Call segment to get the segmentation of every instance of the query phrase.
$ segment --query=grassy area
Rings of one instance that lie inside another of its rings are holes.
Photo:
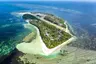
[[[39,19],[34,16],[33,16],[29,14],[24,14],[23,17],[26,21],[26,19],[31,19],[36,20],[34,19],[39,20]],[[27,16],[27,17],[26,18],[26,16]]]
[[[62,27],[66,28],[66,25],[64,24],[64,20],[60,18],[56,17],[53,15],[49,15],[51,14],[47,15],[44,17],[44,19],[53,23]]]
[[[47,22],[41,21],[43,20],[37,19],[35,16],[34,18],[31,14],[32,18],[29,18],[30,15],[26,14],[28,15],[23,15],[23,17],[25,20],[28,16],[28,19],[33,19],[29,21],[31,22],[30,23],[36,26],[36,28],[37,26],[40,31],[40,34],[42,38],[43,41],[48,48],[53,48],[61,44],[67,40],[72,36],[67,33],[61,30],[56,28],[56,27],[46,23]]]

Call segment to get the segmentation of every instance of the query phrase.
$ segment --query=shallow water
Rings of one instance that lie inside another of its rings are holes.
[[[17,12],[24,12],[28,11],[35,12],[42,12],[51,13],[64,19],[65,20],[67,20],[70,25],[71,25],[74,30],[74,34],[78,37],[77,41],[74,42],[69,45],[69,46],[73,46],[84,49],[92,50],[96,50],[96,29],[95,31],[96,27],[96,3],[91,3],[77,2],[79,3],[75,2],[0,2],[0,55],[4,54],[5,55],[7,54],[14,49],[17,44],[20,43],[20,42],[24,36],[25,36],[29,33],[33,31],[27,28],[24,28],[24,24],[26,24],[26,23],[20,16],[12,14],[12,13]]]

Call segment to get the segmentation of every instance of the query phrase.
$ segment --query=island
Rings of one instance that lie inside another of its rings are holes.
[[[41,35],[43,41],[48,48],[53,48],[61,44],[70,38],[71,38],[71,35],[64,31],[66,28],[66,24],[65,26],[64,21],[59,18],[58,18],[53,15],[48,14],[47,16],[47,13],[45,17],[45,15],[39,15],[38,13],[36,14],[31,15],[33,14],[29,15],[31,14],[24,14],[23,17],[25,20],[31,20],[29,21],[30,23],[31,24],[37,27],[38,27],[39,31],[40,31],[40,35]]]
[[[16,46],[18,50],[24,53],[28,53],[37,54],[48,56],[49,55],[56,54],[58,50],[59,52],[60,50],[63,46],[68,44],[69,43],[70,43],[75,40],[76,40],[76,37],[70,32],[69,27],[66,21],[52,14],[39,12],[27,12],[23,13],[18,13],[21,14],[23,19],[28,22],[28,25],[32,25],[36,30],[34,34],[33,32],[31,33],[23,39],[23,43],[21,43]]]

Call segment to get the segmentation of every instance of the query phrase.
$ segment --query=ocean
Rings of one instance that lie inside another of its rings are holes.
[[[20,2],[0,2],[0,56],[5,55],[9,53],[13,50],[14,50],[16,45],[21,42],[22,42],[23,37],[27,35],[29,33],[35,30],[31,29],[33,30],[31,30],[27,28],[23,27],[25,26],[23,25],[27,23],[22,19],[23,18],[19,16],[14,14],[14,13],[23,12],[39,12],[50,13],[62,18],[68,22],[72,27],[74,31],[74,34],[78,37],[77,41],[71,44],[70,46],[81,47],[79,48],[88,49],[96,50],[96,3],[92,2],[58,2],[54,1],[56,2],[51,1],[45,2],[47,1],[43,2],[39,1],[38,2],[34,1],[28,2],[22,2],[18,1]]]

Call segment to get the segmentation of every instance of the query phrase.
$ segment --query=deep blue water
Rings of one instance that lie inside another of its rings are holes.
[[[81,2],[0,2],[0,49],[1,47],[0,52],[2,52],[1,48],[5,49],[6,47],[3,48],[3,46],[8,46],[12,47],[16,45],[17,44],[10,45],[14,42],[17,43],[17,40],[21,40],[24,37],[17,36],[18,34],[20,35],[21,33],[29,33],[31,31],[29,29],[29,32],[28,31],[28,29],[25,29],[23,25],[25,23],[22,19],[22,18],[16,16],[11,13],[16,12],[22,12],[26,11],[37,12],[42,12],[51,13],[60,17],[63,18],[63,19],[68,21],[68,23],[70,23],[73,28],[75,32],[78,37],[82,37],[86,39],[87,39],[88,42],[89,41],[90,39],[91,47],[93,47],[93,43],[94,45],[96,38],[95,40],[96,36],[96,3],[92,3],[86,2],[87,3]],[[81,44],[83,44],[80,41],[78,42]],[[85,42],[86,44],[86,40],[84,41],[82,42]],[[88,46],[88,45],[86,45],[87,48]],[[95,44],[94,47],[95,47],[96,47]],[[21,39],[19,39],[20,37]],[[94,48],[95,50],[96,48]],[[89,43],[87,42],[88,43],[87,44]]]

